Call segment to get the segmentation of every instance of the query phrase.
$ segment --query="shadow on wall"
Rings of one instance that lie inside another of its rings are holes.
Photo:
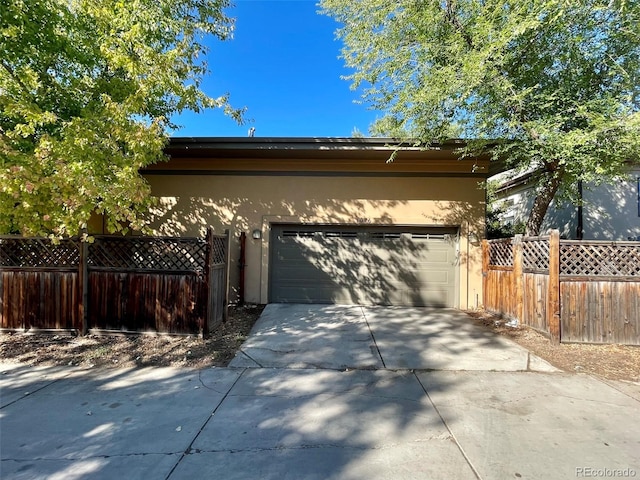
[[[478,202],[474,204],[467,202],[449,202],[445,204],[441,202],[435,202],[440,212],[436,217],[436,221],[446,225],[456,225],[460,226],[460,234],[469,237],[475,237],[472,247],[478,247],[467,250],[460,250],[458,259],[461,266],[470,264],[481,265],[481,256],[480,241],[484,238],[486,226],[485,221],[485,202]]]
[[[631,182],[622,182],[614,185],[595,187],[591,190],[585,190],[583,201],[583,240],[621,241],[640,239],[640,218],[638,210],[638,202],[635,184]],[[578,239],[578,206],[567,202],[559,203],[554,202],[549,208],[545,216],[541,230],[541,234],[546,235],[550,229],[559,229],[561,238],[570,239]]]
[[[323,199],[319,200],[310,199],[298,201],[263,201],[257,202],[246,197],[219,198],[184,197],[161,197],[158,206],[150,212],[151,225],[155,232],[161,235],[175,236],[186,235],[204,235],[208,226],[213,226],[216,233],[220,233],[225,229],[229,229],[232,235],[231,254],[232,267],[230,273],[230,281],[232,297],[238,293],[239,273],[238,268],[232,268],[239,263],[239,232],[250,232],[255,229],[261,229],[263,215],[268,212],[271,217],[295,218],[297,222],[314,224],[352,224],[361,222],[388,225],[393,224],[392,210],[402,206],[407,202],[393,201],[369,201],[353,200],[343,201]],[[254,249],[252,258],[247,258],[248,268],[258,268],[262,261],[260,249]],[[325,272],[332,279],[336,271]],[[380,288],[388,287],[380,284]],[[265,236],[269,233],[263,232]]]
[[[575,238],[577,225],[576,207],[568,203],[559,203],[555,199],[551,204],[548,209],[541,228],[541,235],[546,235],[549,230],[554,229],[559,229],[562,238]],[[505,207],[508,214],[501,216],[501,220],[505,223],[515,224],[522,223],[526,223],[535,198],[533,190],[525,190],[514,194]]]
[[[158,206],[150,211],[151,226],[158,234],[171,236],[188,235],[204,235],[208,226],[229,229],[233,232],[247,232],[261,227],[261,219],[267,212],[269,216],[294,217],[301,223],[316,223],[349,224],[359,223],[392,224],[393,220],[390,211],[407,202],[395,201],[378,201],[311,199],[298,202],[278,201],[254,201],[246,197],[239,197],[219,199],[191,197],[161,197]]]
[[[588,240],[623,241],[640,239],[640,200],[638,194],[638,180],[626,180],[605,185],[595,186],[584,185],[583,198],[583,239]],[[565,201],[554,200],[546,213],[541,230],[541,234],[546,235],[550,229],[559,229],[562,238],[571,239],[578,239],[578,206]],[[511,208],[514,218],[518,220],[526,221],[534,200],[533,191],[526,191],[514,197],[515,205]]]
[[[219,200],[194,197],[162,197],[157,208],[152,211],[152,225],[159,234],[166,235],[204,234],[205,226],[212,225],[217,232],[229,227],[233,235],[232,252],[232,265],[238,265],[239,249],[238,234],[242,231],[249,232],[261,226],[263,216],[267,211],[271,217],[295,218],[297,222],[309,224],[355,225],[361,228],[347,234],[355,234],[358,238],[328,237],[312,243],[307,237],[298,239],[298,270],[283,280],[296,285],[295,302],[317,302],[319,297],[328,303],[397,304],[440,306],[452,306],[456,303],[453,297],[455,277],[455,233],[438,243],[415,240],[400,231],[390,238],[376,238],[358,231],[373,226],[391,226],[394,222],[394,210],[408,210],[408,201],[307,199],[296,201],[257,201],[238,196]],[[259,249],[252,250],[248,268],[254,268],[263,261]],[[238,294],[235,286],[239,285],[239,269],[231,268],[232,294]],[[326,290],[318,297],[318,288]],[[433,218],[424,223],[435,224]],[[300,273],[308,278],[299,278]]]
[[[631,181],[622,181],[613,185],[596,187],[584,192],[583,218],[585,239],[622,241],[633,240],[640,240],[640,198],[638,190],[639,185],[637,180]]]

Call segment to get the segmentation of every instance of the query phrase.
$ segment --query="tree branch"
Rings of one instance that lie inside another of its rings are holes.
[[[31,93],[29,89],[15,73],[15,71],[3,60],[5,59],[0,59],[0,64],[3,68],[9,75],[12,80],[20,86],[23,91],[24,95],[29,97],[31,103],[41,111],[40,105],[38,104],[36,96],[32,93]]]
[[[540,234],[540,230],[546,213],[560,186],[563,182],[564,176],[564,170],[560,168],[557,161],[545,162],[545,168],[547,175],[543,174],[540,180],[542,187],[536,196],[526,223],[526,235],[531,236],[536,236]]]
[[[461,35],[468,47],[473,50],[475,47],[473,40],[469,34],[465,31],[464,27],[460,22],[456,14],[455,1],[457,0],[446,0],[445,4],[446,8],[445,14],[445,18]]]
[[[9,75],[13,81],[17,83],[28,95],[28,88],[15,73],[15,71],[10,67],[12,66],[7,65],[4,59],[0,59],[0,64]]]

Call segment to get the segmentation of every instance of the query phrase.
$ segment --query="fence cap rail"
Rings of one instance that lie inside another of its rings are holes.
[[[127,235],[129,236],[113,234],[94,234],[88,236],[94,239],[115,239],[127,241],[128,240],[140,240],[149,239],[154,240],[177,241],[183,242],[196,241],[206,241],[206,237],[189,237],[171,236],[155,235],[151,236],[135,235]],[[0,240],[23,240],[27,241],[31,240],[52,242],[52,238],[39,236],[34,237],[17,234],[4,234],[0,236]],[[59,239],[59,241],[83,241],[80,236],[70,236]],[[211,234],[215,238],[227,238],[227,234]]]
[[[550,240],[550,236],[546,235],[544,236],[523,236],[522,239],[524,241],[548,241]]]
[[[512,237],[508,237],[506,238],[492,239],[486,241],[491,244],[494,243],[510,243],[514,240],[513,239]]]
[[[594,246],[627,246],[640,248],[640,241],[619,241],[597,240],[573,240],[561,239],[560,242],[561,245],[571,245]]]
[[[154,235],[150,236],[136,235],[125,236],[117,235],[99,234],[101,235],[90,235],[95,240],[100,240],[137,241],[163,241],[186,242],[205,242],[205,237],[191,237],[169,236],[158,236]],[[224,238],[224,235],[219,235]]]

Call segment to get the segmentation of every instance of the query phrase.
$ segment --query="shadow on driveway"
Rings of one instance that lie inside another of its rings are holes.
[[[231,365],[241,367],[363,369],[466,370],[525,371],[556,371],[553,367],[513,342],[471,323],[465,313],[452,309],[393,307],[373,307],[321,305],[270,304],[266,308]]]
[[[624,391],[587,376],[525,371],[503,371],[513,362],[516,370],[526,370],[521,349],[465,321],[462,313],[450,310],[322,306],[272,306],[267,308],[235,361],[237,368],[213,368],[199,371],[164,368],[87,370],[0,364],[0,476],[4,479],[184,479],[203,478],[288,480],[311,479],[432,479],[573,478],[590,468],[627,469],[640,476],[640,402]]]

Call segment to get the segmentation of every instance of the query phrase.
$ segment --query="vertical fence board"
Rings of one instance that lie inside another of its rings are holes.
[[[560,281],[560,261],[559,238],[559,231],[555,230],[550,233],[549,244],[549,277],[547,307],[547,323],[552,341],[557,342],[561,342],[560,309],[559,293]]]
[[[0,328],[5,328],[6,319],[5,306],[6,302],[5,283],[5,272],[0,271]]]
[[[221,259],[224,268],[222,274],[222,284],[221,286],[222,290],[220,300],[222,303],[222,320],[226,322],[228,318],[230,275],[229,267],[231,264],[231,238],[230,229],[225,229],[225,254],[223,259]]]
[[[514,292],[513,298],[514,302],[512,310],[513,310],[515,318],[521,319],[524,318],[524,310],[523,275],[523,258],[522,235],[516,235],[513,241],[513,270]]]
[[[611,285],[604,283],[602,286],[600,294],[600,305],[602,321],[601,328],[599,334],[601,343],[608,343],[609,338],[613,337],[612,311],[614,307],[612,300],[612,292]]]
[[[88,265],[89,261],[88,250],[88,246],[86,242],[82,242],[79,248],[80,252],[80,259],[78,267],[78,279],[77,304],[78,320],[80,324],[80,330],[83,335],[87,333],[88,329],[88,302],[89,298],[88,281]]]
[[[635,285],[635,289],[629,288],[626,293],[633,301],[628,301],[629,308],[626,315],[625,326],[625,338],[628,339],[628,343],[632,343],[640,345],[640,285]]]
[[[202,328],[203,336],[208,336],[210,332],[215,326],[215,317],[214,304],[215,300],[213,282],[213,261],[212,263],[214,244],[213,229],[208,227],[206,235],[207,249],[205,263],[205,282],[207,286],[207,295],[205,307],[206,316],[203,323]]]
[[[20,319],[16,311],[17,306],[16,305],[20,300],[18,297],[17,286],[18,288],[17,276],[15,272],[2,272],[6,279],[3,283],[3,289],[6,291],[3,295],[4,299],[5,309],[4,322],[2,326],[4,328],[15,328],[17,329],[24,328],[24,319]]]
[[[512,259],[507,248],[508,239],[487,241],[483,246],[483,290],[485,309],[510,316],[516,316],[522,323],[547,333],[553,338],[561,337],[564,342],[614,343],[640,345],[640,242],[618,242],[560,241],[556,230],[549,239],[539,238],[523,238],[523,269],[519,276],[517,239],[513,240],[514,254]],[[522,301],[516,300],[519,280],[523,286]]]
[[[16,289],[14,293],[15,294],[14,301],[14,314],[16,319],[21,318],[22,319],[21,323],[23,328],[29,328],[29,322],[28,313],[26,309],[26,304],[27,300],[25,297],[25,287],[24,289],[25,277],[27,272],[23,272],[25,273],[17,276],[17,282],[15,286]]]
[[[488,292],[490,291],[488,287],[488,280],[490,260],[490,247],[488,242],[486,239],[482,241],[482,281],[483,303],[486,309],[487,308]]]
[[[574,341],[576,331],[579,323],[578,320],[580,314],[579,310],[581,303],[580,290],[571,288],[571,282],[561,282],[561,293],[560,291],[562,309],[561,313],[561,317],[563,333],[563,340],[570,342]]]
[[[523,314],[520,319],[523,323],[543,332],[548,332],[546,320],[547,311],[546,306],[547,303],[548,275],[533,273],[523,273],[523,283],[524,295]]]
[[[98,236],[92,245],[74,239],[62,241],[60,245],[52,245],[45,239],[3,236],[0,240],[0,328],[13,329],[41,328],[52,329],[73,329],[82,333],[89,328],[110,330],[145,331],[149,330],[176,333],[201,333],[207,319],[207,273],[204,269],[204,241],[196,238],[146,237],[116,237]],[[221,320],[224,314],[226,291],[223,279],[228,271],[226,243],[228,236],[215,236],[218,246],[216,251],[212,251],[212,261],[217,279],[211,310]]]
[[[0,272],[0,298],[2,302],[2,315],[0,323],[0,328],[11,329],[66,329],[73,328],[74,313],[73,306],[69,306],[65,299],[67,286],[75,287],[75,273],[60,271],[27,271],[9,270]]]
[[[640,320],[638,316],[638,305],[640,297],[640,284],[632,282],[584,282],[573,281],[561,283],[562,298],[569,298],[569,307],[562,310],[563,334],[565,341],[572,342],[603,343],[616,343],[640,345]]]
[[[61,295],[62,277],[59,281],[54,283],[52,291],[50,300],[54,305],[54,321],[57,329],[65,328],[63,326],[62,318],[60,314],[61,306]]]
[[[55,292],[56,298],[55,300],[56,304],[56,316],[55,320],[57,324],[63,325],[69,322],[75,327],[74,323],[77,316],[72,312],[65,314],[68,311],[67,304],[69,276],[62,276],[57,283],[56,281],[56,288]]]
[[[626,305],[628,306],[625,317],[625,324],[623,337],[625,338],[625,343],[635,344],[640,345],[640,285],[636,284],[637,285],[630,285],[625,293],[628,299]]]

